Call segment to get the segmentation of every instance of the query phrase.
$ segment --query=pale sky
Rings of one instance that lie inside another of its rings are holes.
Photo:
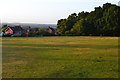
[[[31,23],[48,24],[56,24],[59,19],[66,18],[72,13],[78,13],[82,11],[90,11],[94,10],[94,7],[102,6],[102,4],[109,2],[113,4],[118,4],[119,0],[0,0],[0,21],[5,22],[16,22],[27,23]]]

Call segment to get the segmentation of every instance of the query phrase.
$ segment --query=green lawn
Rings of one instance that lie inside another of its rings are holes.
[[[2,73],[3,78],[118,78],[118,38],[116,37],[42,37],[38,38],[3,38],[2,42],[3,46],[2,45],[3,53],[3,75]]]

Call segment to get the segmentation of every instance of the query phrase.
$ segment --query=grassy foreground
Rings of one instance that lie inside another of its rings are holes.
[[[39,38],[4,38],[2,39],[3,59],[3,75],[2,73],[3,78],[118,78],[118,38],[116,37],[43,37]]]

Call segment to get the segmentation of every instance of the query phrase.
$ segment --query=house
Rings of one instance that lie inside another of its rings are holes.
[[[56,35],[57,34],[55,29],[51,27],[48,27],[46,30],[47,32],[51,34],[55,34]]]
[[[23,30],[21,26],[15,26],[13,27],[8,27],[5,31],[5,32],[3,33],[12,35],[17,36],[21,36],[23,32]]]
[[[4,33],[5,32],[0,32],[0,37],[2,37]]]
[[[23,29],[23,34],[27,37],[32,35],[30,34],[34,34],[39,31],[39,28],[32,28],[29,26],[24,28]]]
[[[31,28],[30,31],[31,33],[35,33],[40,30],[37,28]]]

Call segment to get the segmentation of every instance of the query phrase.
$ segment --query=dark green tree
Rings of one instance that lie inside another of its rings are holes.
[[[87,12],[83,12],[85,11],[79,13],[78,15],[75,13],[71,14],[67,19],[63,19],[59,20],[57,26],[57,30],[58,34],[67,35],[93,35],[97,36],[101,35],[106,36],[120,36],[120,7],[116,5],[109,3],[105,3],[107,4],[103,4],[103,7],[95,7],[95,10],[90,12],[91,13]]]

